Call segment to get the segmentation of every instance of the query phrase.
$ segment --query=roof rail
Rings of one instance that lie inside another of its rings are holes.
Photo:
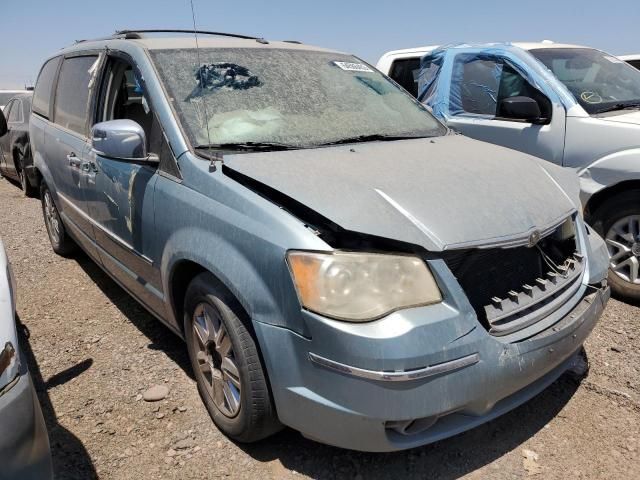
[[[112,38],[119,38],[136,39],[143,38],[142,34],[149,33],[171,33],[192,34],[197,33],[197,34],[221,36],[231,37],[250,40],[264,40],[261,38],[239,34],[209,31],[188,29],[127,29],[116,31]]]

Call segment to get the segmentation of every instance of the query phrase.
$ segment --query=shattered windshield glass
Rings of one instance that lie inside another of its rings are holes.
[[[622,109],[640,104],[640,71],[632,67],[622,60],[597,50],[584,48],[549,48],[531,50],[530,53],[543,63],[569,90],[584,109],[590,114]]]
[[[443,135],[447,130],[414,100],[382,75],[355,57],[334,53],[291,49],[225,48],[221,49],[199,49],[152,50],[151,55],[187,134],[193,146],[236,144],[277,144],[300,148],[340,141],[349,138],[377,136],[386,137],[419,137]]]

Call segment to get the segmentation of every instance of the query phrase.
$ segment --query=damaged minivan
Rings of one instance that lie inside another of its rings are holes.
[[[125,31],[107,39],[80,42],[55,54],[42,68],[35,90],[30,130],[35,165],[40,175],[44,218],[54,252],[69,256],[79,244],[110,276],[186,342],[198,389],[216,426],[229,437],[242,442],[261,440],[286,425],[319,442],[365,451],[391,451],[423,445],[479,425],[532,398],[566,370],[599,318],[610,294],[605,280],[609,258],[603,240],[586,225],[580,213],[579,184],[573,173],[521,153],[452,134],[408,94],[358,57],[292,42],[278,42],[235,35],[159,36],[155,32]]]

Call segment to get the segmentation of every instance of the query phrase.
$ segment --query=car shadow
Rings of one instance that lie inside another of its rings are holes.
[[[44,417],[48,433],[54,471],[54,475],[57,480],[89,480],[98,478],[96,471],[90,456],[83,444],[75,435],[58,422],[56,413],[48,393],[49,389],[63,384],[78,376],[91,367],[93,360],[89,358],[65,370],[54,375],[45,381],[39,367],[29,341],[30,332],[17,315],[16,323],[22,355],[26,359],[28,367]]]
[[[150,313],[112,279],[90,258],[83,252],[78,252],[75,257],[76,262],[106,296],[131,323],[151,341],[147,348],[164,352],[194,381],[193,373],[184,342],[172,331]]]
[[[525,404],[494,420],[469,431],[430,445],[400,452],[375,454],[346,450],[317,443],[290,429],[286,429],[276,435],[255,444],[237,444],[239,448],[258,461],[267,463],[277,460],[287,469],[322,480],[352,479],[358,476],[368,479],[397,478],[409,479],[418,478],[456,479],[489,464],[517,448],[543,428],[560,413],[579,387],[580,380],[565,374],[545,390]],[[193,379],[192,371],[184,343],[167,327],[150,314],[104,272],[86,254],[77,254],[76,261],[85,272],[122,313],[152,342],[148,348],[163,351]]]

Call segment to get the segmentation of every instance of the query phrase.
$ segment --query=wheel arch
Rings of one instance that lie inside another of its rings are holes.
[[[585,213],[585,217],[589,222],[593,217],[594,213],[603,205],[609,201],[627,192],[636,191],[640,192],[640,179],[632,179],[630,180],[626,180],[604,188],[593,194],[588,200],[584,209]]]
[[[217,286],[225,290],[235,302],[234,308],[241,319],[254,340],[262,367],[263,372],[273,407],[277,413],[277,409],[274,400],[268,365],[265,361],[263,347],[256,333],[251,316],[238,297],[214,272],[200,263],[192,260],[183,259],[174,263],[171,273],[170,278],[169,301],[174,315],[179,324],[180,331],[183,338],[185,338],[184,323],[184,306],[186,293],[191,282],[199,275],[205,273],[211,275],[216,282]]]

